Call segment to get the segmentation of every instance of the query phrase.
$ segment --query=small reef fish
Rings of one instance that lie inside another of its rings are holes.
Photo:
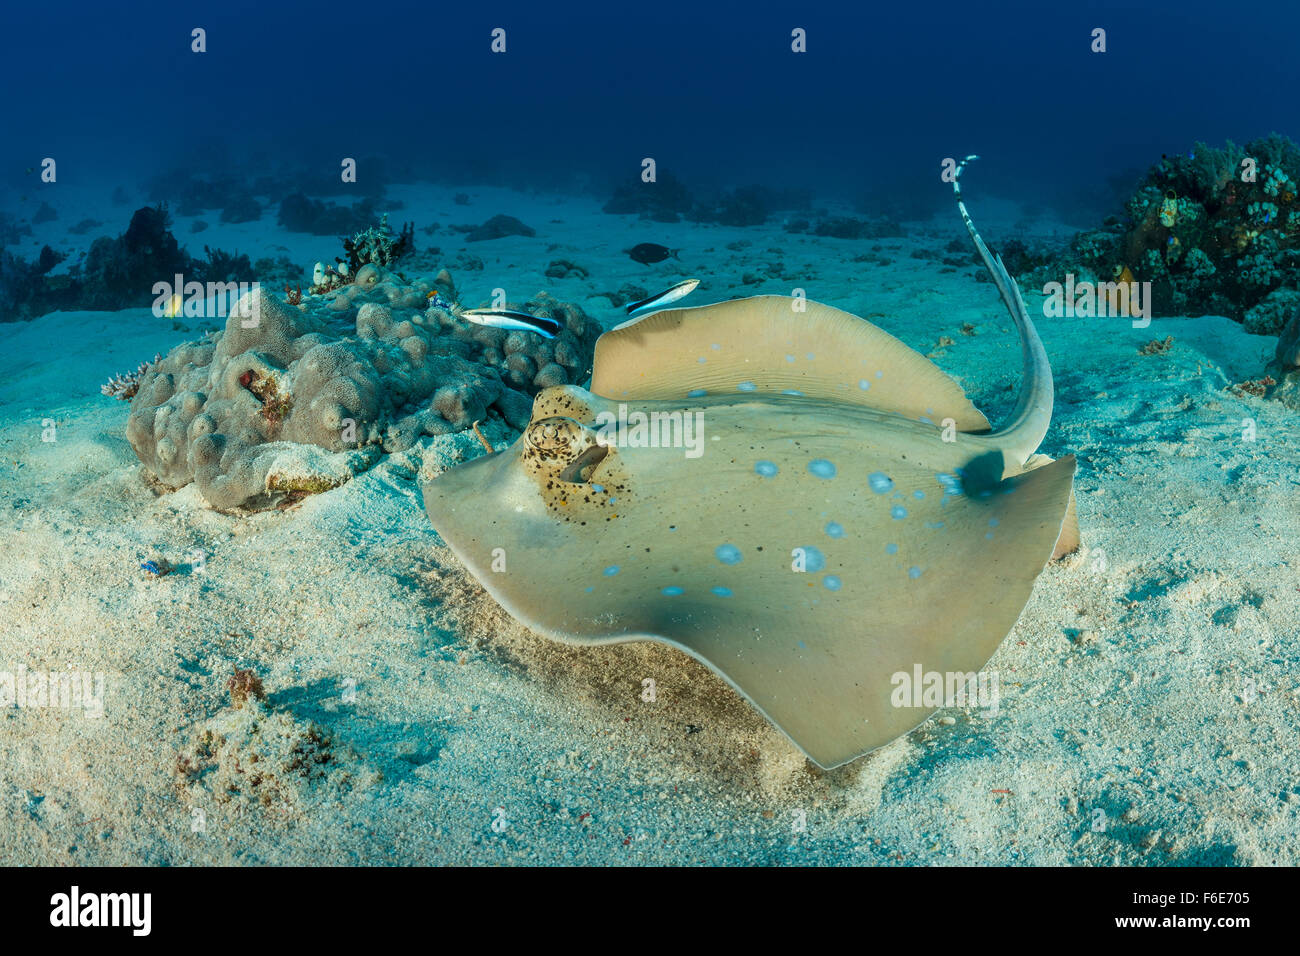
[[[648,265],[661,262],[671,257],[678,258],[677,254],[679,250],[672,250],[664,246],[653,243],[641,243],[625,251],[635,262]]]
[[[1108,287],[1105,293],[1108,310],[1108,314],[1113,316],[1134,317],[1133,304],[1136,300],[1138,292],[1137,284],[1131,271],[1127,265],[1120,264],[1114,267],[1112,283]]]
[[[546,338],[552,338],[561,331],[561,324],[554,319],[511,310],[497,309],[476,309],[463,311],[459,314],[469,321],[479,325],[515,331],[534,332]]]
[[[433,290],[427,294],[428,305],[433,308],[437,308],[449,312],[455,311],[455,305],[444,297],[438,290]]]
[[[626,312],[628,316],[634,316],[644,312],[664,307],[683,298],[692,292],[699,284],[701,280],[692,278],[681,282],[666,290],[626,306]]]

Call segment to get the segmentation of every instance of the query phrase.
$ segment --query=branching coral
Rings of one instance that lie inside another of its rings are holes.
[[[247,254],[231,253],[204,245],[205,259],[191,259],[188,276],[200,282],[251,282],[256,278],[253,267]]]
[[[388,224],[388,216],[384,213],[378,226],[368,228],[343,241],[350,274],[355,275],[363,265],[373,264],[389,269],[401,257],[415,250],[413,222],[405,224],[399,234],[394,237]]]
[[[129,401],[137,394],[141,378],[153,363],[160,362],[163,356],[157,352],[152,362],[141,362],[136,371],[116,375],[107,382],[101,386],[101,394],[124,401]]]

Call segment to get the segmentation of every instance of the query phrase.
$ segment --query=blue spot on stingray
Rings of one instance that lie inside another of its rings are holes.
[[[946,495],[959,496],[963,494],[963,489],[960,479],[954,475],[943,473],[936,474],[936,480],[944,489]]]
[[[806,644],[803,640],[799,640],[797,644],[798,648],[806,650],[807,648]]]
[[[878,494],[883,494],[888,492],[893,489],[894,483],[890,477],[881,472],[874,472],[868,476],[868,482],[871,489]]]
[[[844,528],[839,524],[835,522],[830,522],[825,527],[824,531],[829,537],[836,538],[841,538],[845,536]]]
[[[913,579],[917,579],[922,575],[922,570],[916,566],[909,567],[908,574],[909,578]]]
[[[593,483],[591,487],[595,492],[600,493],[605,493],[605,488],[598,484]]]
[[[778,473],[779,469],[773,462],[766,460],[759,460],[755,466],[755,472],[763,477],[773,477]]]
[[[618,499],[615,497],[611,497],[607,500],[611,504],[615,504]]]
[[[842,587],[842,582],[838,577],[831,575],[824,576],[823,583],[828,590],[835,591],[839,591]]]
[[[720,597],[731,597],[733,593],[730,589],[720,586],[715,586],[710,589],[713,594]]]
[[[740,563],[743,559],[743,555],[739,548],[731,544],[723,544],[715,549],[715,556],[723,563],[729,565],[735,565]]]
[[[858,388],[865,391],[870,389],[871,384],[868,380],[864,379],[860,379],[858,383]]]
[[[828,460],[824,459],[814,459],[808,463],[808,471],[815,476],[820,478],[827,479],[835,477],[836,473],[836,468],[834,464]]]
[[[988,526],[992,528],[998,527],[1000,523],[997,518],[990,518],[988,522]]]
[[[925,493],[918,489],[913,492],[913,497],[919,500],[925,498]]]
[[[618,574],[620,571],[620,567],[616,565],[605,568],[603,574],[606,576],[612,576]]]
[[[754,382],[750,381],[745,381],[737,384],[737,390],[745,392],[754,391],[756,390],[756,386]]]
[[[818,549],[812,546],[801,546],[798,550],[802,551],[804,563],[804,570],[809,573],[814,573],[819,572],[825,569],[826,563],[824,554]]]
[[[879,379],[883,377],[883,370],[878,370],[875,372],[875,376],[878,380]]]
[[[920,422],[933,425],[934,423],[930,418],[923,416],[918,419]]]
[[[945,524],[942,520],[937,522],[925,522],[925,528],[935,530],[943,528]]]
[[[662,593],[667,596],[678,596],[684,593],[684,589],[677,586],[670,586],[662,589]]]
[[[891,516],[896,520],[900,520],[907,517],[908,512],[905,508],[899,505],[896,505],[891,508]]]
[[[720,350],[721,347],[720,344],[711,344],[711,349],[714,350]]]
[[[794,363],[796,360],[796,356],[787,354],[784,359],[789,363]]]
[[[806,353],[806,356],[807,360],[811,361],[815,359],[815,354],[810,352],[811,353]]]
[[[707,359],[705,357],[701,356],[697,360],[699,364],[705,364],[707,363]]]
[[[887,554],[892,555],[896,554],[898,551],[898,545],[895,543],[890,543],[886,545],[885,550]]]
[[[985,533],[985,540],[992,540],[994,537],[994,533],[992,531]]]
[[[687,394],[687,398],[694,398],[703,397],[708,394],[706,389],[692,389]]]
[[[585,593],[591,593],[594,591],[594,587],[590,586],[589,585],[586,589],[585,587]]]
[[[793,389],[782,390],[782,394],[792,396],[801,397],[805,394],[799,390]]]

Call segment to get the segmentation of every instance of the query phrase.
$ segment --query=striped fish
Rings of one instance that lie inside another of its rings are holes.
[[[626,306],[627,315],[632,316],[663,307],[684,297],[693,291],[699,284],[701,280],[692,278],[681,282],[666,290],[639,301]]]
[[[473,309],[460,312],[460,316],[473,323],[484,326],[514,331],[523,331],[536,333],[546,338],[554,338],[562,329],[561,324],[554,319],[511,310],[499,309]]]

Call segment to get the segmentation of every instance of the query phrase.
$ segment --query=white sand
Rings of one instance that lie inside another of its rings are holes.
[[[703,666],[656,644],[578,651],[529,635],[494,604],[441,544],[421,508],[417,477],[482,451],[472,437],[435,440],[293,510],[238,517],[207,510],[191,488],[161,495],[146,482],[124,435],[127,406],[97,394],[100,382],[191,336],[144,311],[55,315],[5,326],[0,368],[0,669],[102,673],[105,716],[64,708],[9,706],[0,716],[0,858],[7,863],[1092,863],[1300,863],[1296,621],[1300,621],[1300,454],[1294,412],[1224,387],[1261,376],[1274,344],[1222,318],[1158,319],[1143,331],[1122,320],[1070,319],[1039,321],[1057,375],[1057,413],[1044,452],[1079,455],[1079,511],[1087,552],[1045,570],[1024,614],[989,666],[1002,674],[999,715],[947,708],[913,733],[845,768],[822,774]],[[600,214],[596,203],[471,188],[472,206],[453,206],[450,191],[408,188],[394,221],[480,222],[499,211],[521,217],[539,236],[470,244],[445,230],[416,238],[450,264],[463,250],[484,260],[483,272],[451,269],[471,300],[499,285],[522,298],[544,288],[613,324],[618,316],[597,293],[632,281],[653,292],[688,274],[706,280],[689,304],[793,288],[871,319],[925,353],[952,337],[934,357],[996,422],[1010,410],[1019,378],[1019,346],[991,285],[909,255],[962,235],[956,215],[913,226],[908,239],[858,243],[785,234],[778,222],[759,229],[654,224]],[[335,241],[277,233],[272,210],[261,223],[214,227],[196,238],[178,221],[177,238],[264,256],[287,247],[304,268],[337,252]],[[1015,209],[981,201],[971,183],[972,212],[993,245],[1014,234]],[[233,710],[225,684],[236,667],[255,669],[269,694],[267,704]],[[641,267],[619,251],[641,240],[682,247],[681,261]],[[588,279],[545,279],[546,263],[564,257],[590,270]],[[125,229],[123,209],[63,214],[59,230],[88,215]],[[155,552],[178,566],[169,576],[149,580],[138,565]],[[223,783],[258,776],[259,785],[222,800]],[[1173,335],[1170,352],[1141,357],[1138,346]],[[888,265],[850,261],[878,244]],[[640,700],[643,678],[657,681],[657,701]],[[57,422],[57,442],[42,442],[42,420]],[[498,422],[488,432],[499,445],[513,437]],[[1256,421],[1256,442],[1241,440],[1245,418]],[[189,780],[176,771],[183,757],[201,772]],[[746,271],[775,277],[744,286]]]

